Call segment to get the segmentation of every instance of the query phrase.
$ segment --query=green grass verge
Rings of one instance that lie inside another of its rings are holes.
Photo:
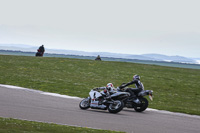
[[[0,132],[3,133],[39,133],[119,133],[121,132],[107,130],[103,130],[87,128],[70,126],[64,125],[53,124],[48,123],[36,122],[30,121],[20,120],[9,118],[0,118]]]
[[[118,86],[122,83],[131,81],[134,74],[138,74],[141,75],[141,79],[146,89],[154,90],[154,101],[150,103],[149,107],[157,109],[200,115],[200,69],[191,69],[168,67],[130,63],[122,62],[97,61],[89,60],[78,59],[60,58],[54,58],[46,57],[40,58],[24,56],[18,56],[0,55],[0,84],[14,85],[28,88],[57,93],[74,96],[83,97],[87,97],[90,90],[92,88],[100,86],[105,86],[108,82],[112,82],[116,88]]]
[[[200,65],[198,64],[190,64],[184,63],[172,62],[158,61],[144,60],[132,59],[118,58],[106,57],[102,57],[100,58],[104,61],[113,61],[124,62],[128,62],[144,64],[156,65],[163,66],[175,67],[182,68],[183,68],[200,69]],[[88,59],[93,60],[97,57],[92,56],[88,56],[72,55],[56,54],[45,53],[44,56],[45,57],[57,57],[78,59]],[[0,50],[0,55],[13,55],[17,56],[15,55],[22,56],[35,56],[35,52],[26,52],[20,51],[4,50]]]

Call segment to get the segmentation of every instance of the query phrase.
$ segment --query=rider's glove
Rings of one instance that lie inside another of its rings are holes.
[[[99,89],[97,88],[93,88],[94,91],[97,91]]]

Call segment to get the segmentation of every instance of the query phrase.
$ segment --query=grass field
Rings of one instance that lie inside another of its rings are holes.
[[[100,58],[104,61],[109,61],[126,62],[137,63],[142,64],[146,64],[162,66],[174,67],[183,68],[200,69],[200,64],[189,64],[185,63],[171,62],[160,61],[144,60],[133,59],[117,58],[106,57],[102,57]],[[45,52],[44,57],[56,57],[67,58],[80,59],[84,59],[93,60],[97,57],[89,56],[72,55],[56,54],[52,54],[46,53]],[[18,51],[0,50],[0,55],[10,55],[27,56],[35,56],[35,52],[28,52]]]
[[[0,118],[0,132],[3,133],[39,133],[123,133],[121,132],[112,131],[104,130],[100,130],[88,128],[77,127],[62,125],[53,124],[37,122],[30,121],[20,120],[9,118]]]
[[[112,82],[116,87],[122,83],[131,81],[134,74],[139,74],[144,85],[145,89],[149,89],[154,91],[154,101],[150,103],[149,107],[152,108],[177,112],[200,115],[200,69],[191,69],[168,67],[130,63],[122,62],[97,61],[89,60],[78,59],[60,58],[54,58],[46,57],[40,58],[24,56],[18,56],[0,55],[0,84],[14,85],[34,89],[51,92],[74,96],[83,97],[87,97],[90,90],[95,87],[101,86],[105,86],[108,82]]]

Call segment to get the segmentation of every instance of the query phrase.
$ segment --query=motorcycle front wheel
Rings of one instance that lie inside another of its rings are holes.
[[[86,98],[84,99],[80,102],[79,107],[82,109],[88,109],[90,106],[90,100],[91,102],[90,98]]]
[[[148,106],[148,100],[145,98],[139,98],[140,102],[140,104],[138,104],[135,106],[134,107],[135,111],[140,112],[144,111],[144,109],[145,111]]]
[[[108,106],[108,111],[111,113],[116,113],[120,112],[123,108],[124,107],[124,103],[121,101],[118,100]]]

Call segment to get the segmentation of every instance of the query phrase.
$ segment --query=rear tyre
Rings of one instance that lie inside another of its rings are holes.
[[[120,112],[123,108],[124,107],[124,103],[122,101],[116,100],[115,103],[109,105],[108,107],[108,111],[111,113],[116,113]]]
[[[146,109],[148,106],[148,100],[145,98],[139,98],[139,99],[141,103],[134,106],[135,111],[140,112],[141,112],[145,110],[146,110]]]
[[[91,102],[90,98],[86,98],[84,99],[80,102],[79,107],[82,109],[88,109],[90,106],[90,100]]]

